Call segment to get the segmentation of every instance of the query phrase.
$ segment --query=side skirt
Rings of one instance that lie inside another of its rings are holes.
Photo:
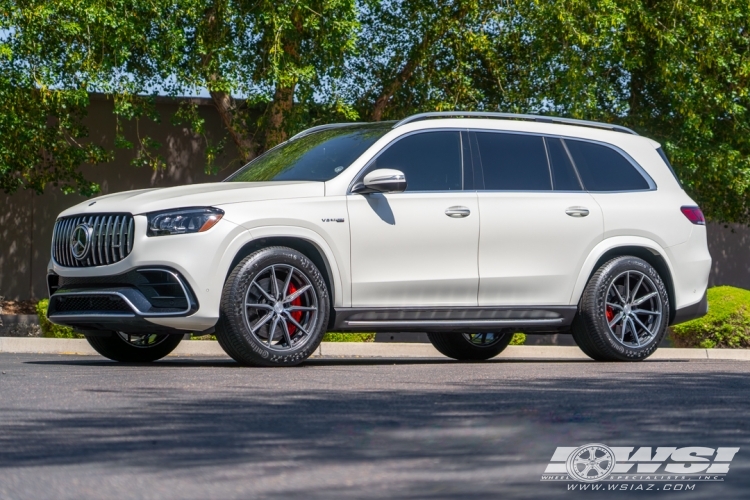
[[[457,332],[468,333],[497,332],[501,330],[512,330],[518,332],[555,333],[567,331],[576,313],[576,306],[505,306],[501,307],[467,307],[393,308],[335,308],[334,331],[430,332]]]

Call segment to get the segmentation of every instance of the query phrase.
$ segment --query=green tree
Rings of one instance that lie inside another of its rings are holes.
[[[342,61],[353,46],[358,21],[354,0],[300,0],[289,2],[226,0],[30,0],[0,0],[1,27],[7,34],[0,44],[1,64],[6,73],[0,83],[2,95],[29,95],[24,101],[17,98],[11,117],[0,123],[0,134],[7,143],[0,168],[2,186],[9,192],[19,187],[34,187],[40,192],[48,182],[61,183],[66,190],[76,189],[85,195],[95,192],[98,187],[84,181],[77,169],[82,162],[96,163],[110,159],[112,154],[85,142],[87,132],[81,124],[88,104],[87,92],[102,92],[112,96],[118,125],[115,145],[138,149],[135,165],[163,166],[163,160],[153,152],[160,145],[148,137],[139,137],[137,145],[127,141],[120,132],[120,120],[158,119],[152,103],[155,91],[176,95],[207,88],[230,140],[236,145],[242,162],[282,141],[309,122],[337,117],[342,120],[354,117],[353,111],[333,94],[319,91],[322,85],[341,75]],[[195,106],[185,103],[172,120],[188,124],[195,132],[203,133],[203,123]],[[213,161],[223,145],[222,141],[207,146],[207,168],[214,168]],[[12,136],[30,139],[24,148],[13,148]]]

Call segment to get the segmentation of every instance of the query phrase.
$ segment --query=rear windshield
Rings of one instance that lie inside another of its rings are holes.
[[[226,182],[293,181],[327,181],[337,176],[347,168],[375,142],[392,128],[392,123],[371,124],[346,126],[319,131],[282,144],[268,151],[244,166],[224,181]]]

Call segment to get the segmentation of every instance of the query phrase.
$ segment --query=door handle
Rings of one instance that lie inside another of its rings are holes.
[[[585,217],[590,214],[588,208],[577,206],[566,208],[565,213],[572,217]]]
[[[469,216],[471,212],[469,208],[461,206],[453,206],[446,209],[445,212],[446,215],[453,218],[463,218]]]

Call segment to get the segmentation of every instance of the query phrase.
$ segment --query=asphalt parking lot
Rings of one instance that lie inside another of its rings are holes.
[[[167,498],[203,499],[264,498],[410,498],[611,498],[655,496],[661,498],[747,498],[750,492],[749,363],[740,361],[649,361],[638,364],[498,361],[466,365],[445,360],[383,360],[319,359],[288,369],[241,368],[225,358],[171,358],[149,365],[123,365],[90,356],[0,354],[0,499]],[[609,494],[566,490],[564,483],[541,483],[541,476],[556,446],[578,446],[592,441],[615,446],[740,446],[724,483],[699,483],[693,491],[620,491]]]

